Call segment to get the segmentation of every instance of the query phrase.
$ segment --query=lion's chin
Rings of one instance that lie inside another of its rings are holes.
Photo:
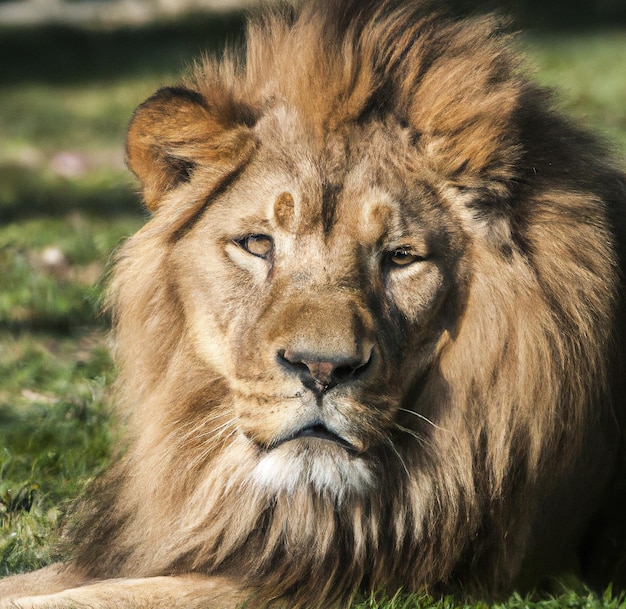
[[[270,448],[274,449],[283,444],[296,441],[301,439],[309,443],[315,439],[317,439],[332,443],[351,453],[356,453],[360,450],[347,439],[328,428],[325,424],[319,422],[314,424],[304,427],[288,435],[273,442]]]
[[[349,444],[339,439],[312,434],[306,434],[284,441],[274,448],[263,452],[252,473],[252,482],[266,491],[278,494],[284,493],[291,494],[306,490],[311,490],[318,494],[329,495],[340,502],[350,496],[364,494],[375,486],[376,478],[372,465],[364,455],[358,455]]]

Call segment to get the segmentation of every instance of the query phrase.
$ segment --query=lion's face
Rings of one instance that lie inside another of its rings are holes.
[[[398,422],[410,415],[401,412],[409,399],[413,404],[419,383],[451,328],[453,302],[458,301],[458,263],[463,247],[460,230],[429,185],[418,155],[411,152],[408,132],[397,125],[371,123],[340,135],[323,145],[305,139],[296,117],[282,114],[257,124],[258,153],[230,184],[215,197],[173,247],[171,263],[197,355],[229,381],[238,432],[258,449],[257,481],[273,485],[296,484],[303,475],[317,486],[363,488],[371,479],[371,453],[398,433]],[[436,417],[436,412],[422,412],[422,417]],[[285,142],[285,131],[294,137]]]

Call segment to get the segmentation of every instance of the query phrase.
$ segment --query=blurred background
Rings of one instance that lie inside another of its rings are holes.
[[[214,53],[241,36],[247,8],[255,5],[255,0],[0,0],[0,301],[0,329],[49,328],[66,331],[93,321],[95,296],[90,288],[99,276],[106,255],[121,237],[142,223],[132,180],[123,166],[124,133],[134,108],[159,86],[174,82],[201,53]],[[558,87],[564,107],[616,143],[619,154],[626,157],[626,0],[474,0],[450,0],[457,12],[474,12],[494,9],[509,13],[526,33],[523,39],[529,52],[529,69],[540,82]]]
[[[114,375],[106,344],[107,317],[100,314],[101,278],[110,255],[118,243],[141,226],[146,217],[139,204],[135,184],[123,166],[124,133],[134,108],[158,87],[175,82],[201,53],[218,53],[224,44],[241,36],[248,0],[0,0],[0,576],[49,562],[54,552],[53,528],[68,501],[106,464],[118,426],[108,418],[109,385]],[[542,83],[559,88],[562,107],[614,142],[616,154],[626,161],[626,0],[452,0],[455,11],[463,13],[495,9],[514,15],[517,24],[527,32],[522,39],[529,56],[528,70]]]

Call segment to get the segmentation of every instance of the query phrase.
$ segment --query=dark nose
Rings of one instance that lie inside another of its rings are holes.
[[[361,378],[366,372],[371,362],[373,350],[370,346],[350,356],[334,356],[311,353],[294,352],[288,349],[278,351],[278,359],[282,365],[299,376],[303,384],[317,395],[321,395],[339,384]]]

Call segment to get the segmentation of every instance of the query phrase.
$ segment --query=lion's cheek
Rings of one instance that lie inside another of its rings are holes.
[[[213,372],[226,379],[236,378],[238,369],[241,363],[233,346],[234,342],[232,335],[237,325],[238,313],[236,303],[230,302],[226,295],[212,289],[212,283],[196,268],[191,272],[179,273],[180,279],[177,288],[185,318],[185,330],[194,349],[194,355],[208,366]],[[184,278],[189,276],[191,280]]]
[[[246,396],[238,395],[235,399],[235,409],[240,432],[254,444],[260,447],[271,447],[282,438],[287,437],[299,428],[305,426],[310,418],[307,414],[313,411],[312,407],[307,408],[305,404],[295,403],[290,406],[273,396]]]
[[[402,271],[392,274],[388,281],[388,291],[395,306],[411,323],[424,331],[429,328],[440,310],[448,295],[452,281],[438,263],[429,261],[422,264],[408,277],[404,277]]]
[[[191,341],[195,348],[195,354],[214,371],[225,378],[232,377],[234,370],[231,358],[233,353],[228,348],[227,336],[223,331],[217,319],[206,310],[198,308],[190,309],[187,316],[188,320],[188,330]]]

